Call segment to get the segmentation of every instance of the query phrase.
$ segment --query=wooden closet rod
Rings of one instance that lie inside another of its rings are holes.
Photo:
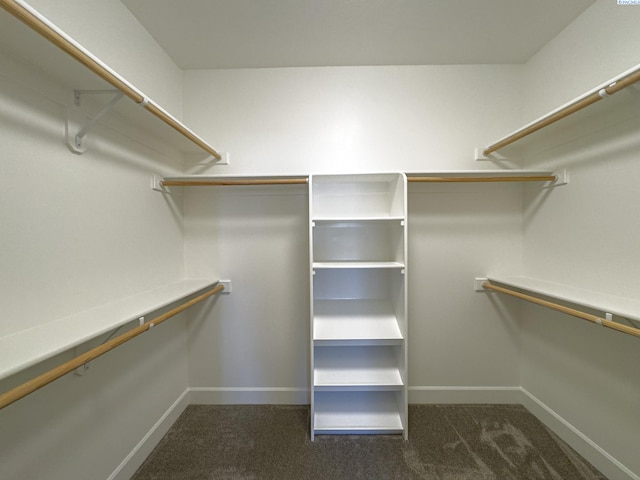
[[[198,136],[183,125],[171,115],[147,97],[69,36],[27,4],[21,0],[0,0],[0,7],[24,23],[53,44],[75,59],[111,85],[122,92],[128,97],[207,152],[219,160],[223,157]]]
[[[555,303],[548,301],[529,295],[525,294],[503,287],[495,285],[488,281],[486,281],[481,284],[484,289],[491,290],[515,297],[536,304],[547,307],[578,318],[585,320],[625,333],[638,337],[640,337],[640,329],[633,327],[620,324],[611,320],[606,319]]]
[[[135,328],[62,364],[0,395],[0,409],[9,405],[80,367],[154,327],[192,306],[224,290],[224,285],[219,284],[210,290]]]
[[[546,176],[521,176],[501,177],[497,176],[493,177],[429,177],[407,176],[407,182],[418,182],[429,183],[433,182],[437,183],[440,182],[444,183],[465,182],[471,183],[474,182],[541,182],[550,181],[555,182],[558,178],[554,175],[550,175]]]
[[[164,180],[161,182],[162,186],[231,186],[254,185],[279,185],[302,184],[309,183],[307,178],[288,179],[282,178],[280,179],[258,179],[236,180],[184,180],[180,181]]]
[[[570,115],[591,105],[639,81],[640,81],[640,66],[636,68],[617,79],[607,86],[591,93],[585,95],[577,99],[573,102],[559,109],[520,129],[508,136],[484,149],[482,153],[486,156],[527,136]]]
[[[270,179],[223,180],[218,179],[206,180],[164,180],[161,182],[162,186],[230,186],[253,185],[279,185],[302,184],[308,183],[308,178],[297,178],[293,179],[287,178],[274,178]],[[474,182],[544,182],[549,181],[553,182],[557,180],[556,175],[539,175],[537,176],[518,176],[502,177],[498,176],[484,177],[457,177],[453,176],[449,177],[427,176],[423,177],[417,176],[408,176],[406,181],[411,182],[425,183],[440,182],[444,183],[465,182],[469,183]]]

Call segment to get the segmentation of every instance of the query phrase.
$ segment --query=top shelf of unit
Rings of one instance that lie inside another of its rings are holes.
[[[83,343],[120,327],[132,321],[217,284],[216,280],[200,279],[185,279],[170,284],[117,300],[110,303],[9,335],[0,338],[0,380]]]
[[[531,154],[574,139],[592,134],[597,131],[640,115],[640,96],[635,88],[640,79],[640,64],[612,78],[492,143],[479,149],[476,155],[476,160],[498,159],[506,157],[511,159],[523,154]]]
[[[343,175],[310,175],[310,219],[367,219],[398,218],[404,216],[406,209],[406,176],[402,173]]]
[[[0,29],[3,33],[2,51],[9,59],[40,73],[54,84],[70,90],[69,99],[73,99],[73,90],[85,90],[94,91],[107,90],[122,91],[127,98],[123,98],[109,114],[109,118],[114,118],[128,126],[138,126],[162,145],[168,145],[181,152],[203,152],[214,156],[219,155],[213,147],[142,92],[38,12],[30,7],[12,1],[0,0]],[[13,14],[20,15],[29,26],[14,18]],[[92,114],[97,110],[96,106],[91,106]]]

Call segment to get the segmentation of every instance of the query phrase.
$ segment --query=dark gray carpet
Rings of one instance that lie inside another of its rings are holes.
[[[606,478],[551,432],[523,407],[516,405],[412,405],[409,411],[409,442],[396,435],[347,436],[317,436],[313,444],[309,437],[309,409],[305,406],[205,406],[195,405],[187,408],[135,475],[134,480],[284,480],[360,479],[517,480],[598,480]]]

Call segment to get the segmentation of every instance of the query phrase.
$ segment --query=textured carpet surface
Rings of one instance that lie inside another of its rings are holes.
[[[205,406],[189,406],[134,476],[134,480],[263,480],[383,479],[494,480],[595,480],[606,479],[523,407],[515,405],[411,405],[409,412],[409,442],[396,435],[338,435],[316,436],[315,443],[309,439],[309,409],[305,406]]]

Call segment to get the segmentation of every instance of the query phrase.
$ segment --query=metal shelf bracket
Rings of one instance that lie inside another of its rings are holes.
[[[115,106],[124,95],[122,92],[115,90],[74,90],[74,105],[67,110],[67,119],[65,127],[66,143],[72,153],[81,154],[85,152],[87,148],[86,144],[84,140],[92,127],[107,113],[115,107]],[[82,96],[89,94],[93,95],[100,94],[110,94],[114,97],[92,118],[88,118],[86,114],[81,110],[81,102]]]

